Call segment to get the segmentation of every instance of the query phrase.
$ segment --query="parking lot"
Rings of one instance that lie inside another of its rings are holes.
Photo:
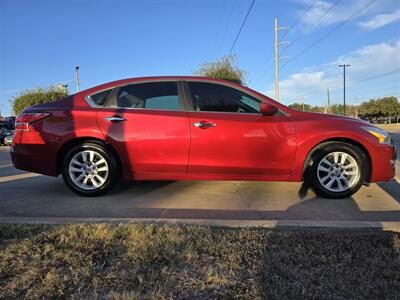
[[[351,198],[338,200],[323,199],[318,197],[310,190],[305,189],[300,183],[286,183],[223,181],[212,181],[120,182],[112,192],[104,196],[96,198],[86,198],[75,195],[64,185],[61,177],[57,178],[43,176],[14,169],[9,158],[9,148],[2,146],[0,150],[0,217],[3,222],[33,222],[37,220],[41,222],[63,222],[99,220],[107,221],[118,220],[174,220],[178,222],[189,221],[196,223],[214,224],[225,220],[230,225],[257,224],[295,224],[345,226],[352,224],[358,226],[371,224],[384,226],[393,222],[400,222],[400,185],[397,180],[364,187]],[[400,144],[400,132],[396,132],[392,135],[398,145]]]

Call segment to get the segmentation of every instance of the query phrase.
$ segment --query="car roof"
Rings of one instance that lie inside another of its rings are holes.
[[[109,82],[99,85],[93,88],[97,89],[100,88],[106,88],[108,87],[122,85],[127,83],[131,83],[145,81],[161,81],[165,80],[167,81],[171,80],[184,81],[190,80],[210,82],[218,82],[223,84],[234,85],[242,88],[246,86],[244,86],[240,84],[225,80],[221,79],[217,79],[208,77],[194,76],[147,76],[143,77],[135,77],[122,79]]]

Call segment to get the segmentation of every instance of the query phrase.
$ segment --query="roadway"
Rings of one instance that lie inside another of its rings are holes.
[[[9,156],[9,148],[2,146],[0,150],[0,222],[59,222],[112,221],[137,220],[146,221],[170,220],[200,224],[257,225],[291,225],[295,224],[344,226],[362,226],[383,227],[387,224],[400,224],[400,195],[400,181],[372,184],[368,187],[364,187],[351,198],[336,200],[325,199],[318,197],[310,190],[305,189],[301,183],[269,182],[215,181],[185,181],[121,182],[107,195],[95,198],[86,198],[75,195],[64,184],[61,177],[56,178],[20,171],[13,168]],[[400,149],[400,130],[391,133]]]

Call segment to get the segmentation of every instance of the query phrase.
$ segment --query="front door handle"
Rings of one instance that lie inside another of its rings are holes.
[[[213,123],[205,121],[201,121],[199,122],[194,122],[192,125],[199,128],[205,129],[211,127],[215,127],[216,125],[216,123]]]
[[[112,116],[108,116],[104,118],[107,121],[114,122],[118,122],[125,121],[126,119],[120,116],[116,115]]]

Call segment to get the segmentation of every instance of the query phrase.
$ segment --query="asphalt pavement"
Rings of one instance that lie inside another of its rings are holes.
[[[66,187],[61,177],[55,178],[17,170],[12,166],[9,156],[9,148],[2,146],[0,150],[0,222],[45,223],[98,222],[140,222],[166,222],[237,226],[246,225],[285,226],[320,226],[400,228],[400,181],[393,181],[362,187],[360,191],[350,198],[337,200],[319,198],[310,190],[305,189],[302,183],[270,182],[218,181],[163,181],[141,182],[121,182],[107,195],[95,198],[88,198],[77,196]],[[400,130],[392,135],[400,150]]]

